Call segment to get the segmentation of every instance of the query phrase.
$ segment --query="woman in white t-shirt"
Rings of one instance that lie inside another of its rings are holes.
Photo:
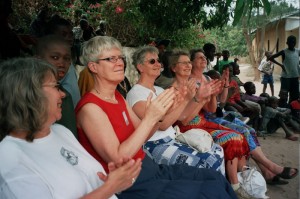
[[[114,194],[128,188],[133,184],[141,169],[141,161],[124,158],[116,163],[110,163],[108,167],[110,172],[107,177],[103,168],[79,143],[70,131],[63,126],[53,123],[61,118],[61,110],[62,98],[66,95],[59,88],[56,77],[57,76],[55,67],[41,60],[30,58],[20,58],[3,62],[0,66],[0,107],[1,111],[0,120],[0,198],[23,198],[21,199],[48,198],[68,199],[79,198],[117,198]]]

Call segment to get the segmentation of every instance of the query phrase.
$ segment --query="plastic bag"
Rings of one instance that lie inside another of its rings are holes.
[[[248,194],[252,196],[254,198],[266,199],[270,197],[266,196],[267,188],[266,182],[264,178],[259,171],[257,171],[256,167],[251,167],[253,168],[247,167],[245,167],[245,170],[241,172],[238,172],[238,179],[240,184]]]

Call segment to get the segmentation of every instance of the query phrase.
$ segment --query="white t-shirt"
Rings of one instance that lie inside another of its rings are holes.
[[[46,199],[50,198],[61,199],[72,199],[79,198],[97,188],[103,184],[97,175],[97,172],[104,171],[103,167],[90,155],[85,150],[79,143],[70,131],[66,128],[58,124],[51,125],[51,131],[49,135],[40,139],[36,139],[32,142],[28,142],[24,140],[10,136],[6,136],[0,143],[0,198],[13,198],[30,199],[41,198]],[[116,196],[111,197],[116,199]]]
[[[164,89],[160,87],[156,86],[154,86],[156,92],[153,92],[152,90],[145,87],[139,84],[135,84],[128,93],[126,99],[129,105],[132,107],[138,102],[141,101],[147,101],[147,99],[150,93],[154,93],[153,94],[152,100],[156,98],[158,95],[164,91]],[[171,125],[169,128],[164,131],[157,130],[153,136],[149,139],[149,141],[153,141],[161,139],[166,137],[169,136],[174,139],[175,139],[175,131],[173,127]]]

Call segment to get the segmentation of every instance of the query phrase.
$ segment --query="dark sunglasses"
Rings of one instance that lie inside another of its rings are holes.
[[[152,59],[148,60],[149,63],[153,65],[154,64],[157,62],[157,63],[161,63],[162,62],[158,59],[154,60],[156,59]]]

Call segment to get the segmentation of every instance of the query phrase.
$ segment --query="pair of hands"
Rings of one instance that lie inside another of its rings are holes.
[[[117,193],[122,191],[132,186],[134,182],[137,178],[141,170],[141,159],[133,160],[135,159],[126,158],[122,158],[122,159],[115,163],[111,162],[108,165],[109,173],[110,174],[106,175],[102,172],[98,172],[97,174],[102,181],[110,185],[114,191],[114,193]]]
[[[189,100],[190,100],[195,97],[197,100],[198,101],[209,101],[211,97],[211,96],[215,96],[219,94],[221,92],[222,88],[223,82],[219,80],[212,80],[208,82],[198,83],[196,79],[195,78],[191,78],[185,83],[184,87],[186,87],[186,93],[184,97]],[[182,90],[185,88],[179,88]],[[185,92],[180,92],[183,93]]]
[[[156,122],[161,121],[164,116],[171,110],[180,98],[180,96],[177,100],[176,94],[177,95],[180,93],[172,87],[170,87],[160,94],[153,100],[152,99],[153,95],[154,94],[150,93],[147,99],[146,109],[145,114],[145,118],[148,118],[156,123]]]

